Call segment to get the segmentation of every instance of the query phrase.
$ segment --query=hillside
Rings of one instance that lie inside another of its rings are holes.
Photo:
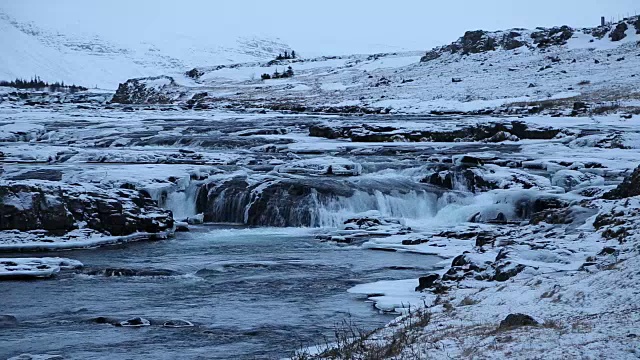
[[[424,53],[412,52],[328,57],[247,63],[196,68],[191,71],[192,77],[180,76],[173,79],[172,85],[154,90],[164,94],[165,103],[187,104],[197,102],[201,107],[262,108],[281,110],[343,112],[386,112],[419,113],[454,111],[460,112],[492,110],[499,108],[503,111],[527,111],[529,104],[571,108],[575,102],[587,101],[597,108],[611,101],[622,101],[621,106],[632,106],[640,96],[635,85],[640,61],[640,21],[637,16],[618,23],[596,28],[576,29],[567,26],[530,30],[518,29],[496,32],[470,31],[454,43]],[[127,103],[150,103],[154,102],[139,95],[135,101],[127,101],[133,88],[143,89],[146,79],[135,79],[120,87],[116,100]],[[285,71],[290,65],[295,74],[292,78],[262,81],[261,75]],[[520,110],[506,109],[506,104],[520,105]]]
[[[116,42],[91,33],[75,32],[62,32],[29,22],[21,22],[0,10],[0,45],[3,50],[0,54],[0,80],[12,80],[16,78],[30,78],[37,75],[50,81],[61,81],[114,90],[122,79],[165,74],[174,75],[182,73],[195,66],[210,63],[227,63],[253,61],[270,59],[289,47],[276,39],[268,39],[257,37],[230,37],[225,39],[212,39],[207,43],[203,43],[196,37],[186,37],[177,35],[173,38],[158,38],[155,42],[143,41]]]

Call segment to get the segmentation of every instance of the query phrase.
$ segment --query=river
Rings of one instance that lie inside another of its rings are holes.
[[[29,256],[70,256],[83,262],[86,268],[77,272],[68,272],[48,281],[0,282],[0,314],[13,314],[20,322],[18,328],[0,329],[0,359],[24,353],[63,355],[65,359],[180,359],[268,359],[285,357],[297,348],[314,344],[331,335],[336,325],[345,320],[351,321],[364,329],[372,329],[383,325],[392,319],[394,315],[380,313],[356,295],[349,294],[345,290],[357,284],[382,280],[418,277],[431,269],[437,258],[416,254],[379,252],[318,242],[310,229],[249,228],[228,226],[200,226],[167,241],[136,243],[107,248],[49,254],[29,254]],[[151,320],[154,325],[142,328],[129,328],[95,323],[89,320],[101,316],[124,320],[139,316]],[[106,268],[173,270],[178,273],[170,276],[104,276]],[[196,326],[186,328],[167,328],[157,324],[168,320],[188,320]]]

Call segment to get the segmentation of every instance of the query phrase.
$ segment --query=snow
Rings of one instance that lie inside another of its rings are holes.
[[[137,37],[115,38],[89,32],[71,32],[53,28],[45,22],[33,23],[21,19],[17,20],[7,13],[0,12],[0,45],[5,50],[0,55],[0,79],[31,78],[36,74],[48,82],[62,81],[92,88],[96,87],[115,90],[119,83],[129,78],[170,74],[176,77],[195,66],[213,63],[222,64],[260,60],[267,60],[276,56],[278,52],[289,47],[275,38],[271,39],[239,35],[232,37],[217,37],[215,42],[193,36],[177,34],[166,35],[143,41]],[[167,37],[173,37],[173,42]]]
[[[80,261],[63,258],[0,258],[0,280],[20,278],[46,278],[51,277],[63,270],[75,269],[84,266]]]
[[[47,251],[92,248],[103,246],[120,244],[124,243],[147,240],[151,237],[159,239],[163,238],[167,238],[172,234],[168,232],[153,234],[140,232],[125,236],[109,236],[86,229],[77,229],[70,232],[61,237],[55,236],[44,235],[37,231],[31,232],[21,232],[10,230],[0,231],[0,252]]]
[[[408,279],[410,280],[390,281],[382,281],[373,283],[358,285],[349,289],[348,292],[356,294],[367,295],[369,300],[375,303],[375,307],[381,311],[392,312],[404,312],[411,307],[416,308],[420,307],[429,298],[429,302],[434,301],[430,296],[414,291],[418,284],[418,279]]]
[[[638,287],[640,198],[608,201],[599,198],[638,165],[640,118],[622,119],[618,114],[569,117],[565,110],[554,116],[423,116],[433,110],[471,111],[498,107],[515,102],[564,100],[570,107],[577,98],[595,101],[620,97],[624,106],[634,107],[638,62],[635,32],[617,44],[578,33],[567,46],[543,51],[521,49],[463,56],[447,54],[431,62],[417,63],[421,54],[413,52],[306,59],[265,67],[256,61],[223,68],[209,67],[198,80],[176,77],[186,95],[205,91],[218,98],[213,110],[165,112],[168,107],[150,106],[126,113],[121,107],[80,109],[70,103],[29,108],[11,100],[0,104],[3,179],[25,179],[43,186],[47,177],[60,177],[54,184],[80,184],[88,190],[112,190],[124,187],[141,190],[186,223],[198,223],[206,219],[200,201],[214,193],[200,193],[202,184],[213,191],[230,181],[247,182],[248,193],[220,200],[220,209],[238,208],[247,224],[250,207],[275,183],[303,181],[339,184],[350,191],[323,198],[310,186],[314,201],[302,209],[320,229],[298,229],[299,234],[315,235],[329,246],[345,246],[437,256],[442,260],[430,272],[440,276],[465,273],[459,280],[443,280],[447,292],[415,291],[420,279],[386,280],[352,287],[348,292],[365,296],[379,311],[405,314],[418,307],[427,307],[433,316],[432,323],[417,331],[425,354],[434,357],[522,358],[531,357],[625,358],[637,355]],[[546,140],[518,138],[452,142],[364,142],[308,136],[310,124],[357,129],[364,135],[376,132],[363,126],[390,127],[392,136],[414,131],[452,132],[465,127],[499,123],[510,127],[515,119],[531,128],[549,127],[562,130],[556,138]],[[80,249],[147,239],[150,234],[138,233],[119,238],[87,230],[82,222],[79,229],[58,237],[42,231],[0,231],[0,252]],[[218,107],[238,101],[250,108],[273,100],[293,103],[390,108],[394,116],[325,116],[227,111]],[[82,265],[67,259],[0,259],[0,276],[50,277],[64,268]],[[544,326],[502,333],[494,331],[506,314],[524,312],[542,322]],[[469,179],[454,178],[450,188],[429,184],[430,175],[445,175],[466,170],[487,184],[487,188],[467,183]],[[291,65],[297,76],[264,82],[251,76]],[[19,210],[28,208],[30,193],[3,200]],[[260,235],[262,230],[217,230],[215,236]],[[532,217],[537,200],[558,201],[559,210],[552,204]],[[172,84],[166,77],[145,80],[157,90]],[[469,264],[454,267],[451,261],[461,256],[482,270],[473,270]],[[517,272],[505,280],[492,277],[498,269]],[[483,160],[484,166],[462,162],[465,155]],[[394,330],[391,326],[377,331],[381,341]],[[550,63],[549,56],[562,57],[551,69],[539,70]],[[169,233],[154,234],[161,239]]]

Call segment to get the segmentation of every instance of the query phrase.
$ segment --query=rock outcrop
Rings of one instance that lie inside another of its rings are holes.
[[[46,181],[5,181],[0,183],[0,231],[11,230],[25,231],[43,230],[52,235],[60,236],[77,229],[90,229],[106,235],[117,236],[126,236],[137,232],[153,234],[169,231],[173,228],[173,219],[170,211],[159,208],[151,198],[138,191],[125,189],[103,190],[89,186],[71,185]]]
[[[554,139],[562,130],[545,127],[534,128],[523,122],[513,121],[504,123],[498,122],[470,126],[449,130],[419,130],[398,128],[391,126],[354,125],[336,127],[320,124],[311,126],[309,130],[310,136],[332,139],[348,138],[355,142],[439,142],[476,141],[496,142],[502,139],[506,140],[523,139],[534,139],[539,140]]]
[[[639,167],[616,188],[604,194],[603,198],[610,200],[622,199],[640,195],[640,167]]]
[[[481,30],[469,31],[456,41],[451,44],[430,50],[422,57],[421,62],[428,62],[439,58],[445,54],[458,54],[465,55],[483,53],[499,50],[513,50],[524,47],[543,50],[553,47],[565,46],[576,33],[591,35],[595,39],[601,40],[609,33],[609,41],[616,42],[626,38],[626,32],[630,25],[635,27],[640,35],[640,17],[633,17],[612,25],[601,26],[595,28],[575,29],[565,25],[551,28],[538,28],[533,31],[522,29],[514,29],[503,31],[490,32]]]
[[[168,76],[159,76],[157,77],[132,79],[120,84],[115,94],[111,100],[112,103],[129,104],[166,104],[171,103],[179,97],[179,87],[175,82],[173,78]]]

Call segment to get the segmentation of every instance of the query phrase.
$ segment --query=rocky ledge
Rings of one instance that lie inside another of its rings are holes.
[[[496,142],[509,141],[517,141],[521,139],[534,139],[541,140],[552,139],[561,134],[561,130],[548,127],[535,128],[523,122],[514,121],[510,122],[497,122],[467,126],[451,129],[441,129],[425,130],[409,129],[393,126],[377,126],[364,124],[360,125],[334,126],[327,124],[312,125],[309,130],[310,136],[331,139],[350,139],[355,142],[441,142],[474,141]]]
[[[437,59],[446,53],[466,55],[482,53],[499,50],[512,50],[521,48],[536,49],[544,49],[566,45],[571,38],[578,34],[589,35],[596,39],[606,38],[613,42],[619,42],[627,37],[627,30],[633,27],[640,35],[640,17],[635,16],[623,20],[617,23],[593,28],[576,29],[565,25],[551,28],[538,28],[532,31],[524,29],[514,29],[492,32],[480,30],[468,31],[456,41],[448,45],[436,48],[426,53],[420,62],[427,62]]]
[[[171,211],[160,208],[146,193],[127,189],[115,189],[105,190],[88,185],[79,185],[48,181],[1,181],[0,186],[0,251],[80,248],[118,242],[142,239],[164,238],[172,234],[174,225]]]

